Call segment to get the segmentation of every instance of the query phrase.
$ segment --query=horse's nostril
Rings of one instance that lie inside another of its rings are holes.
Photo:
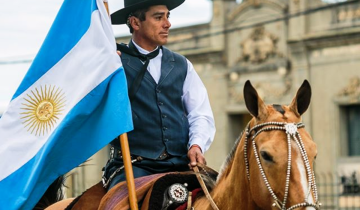
[[[268,152],[264,151],[260,151],[261,156],[265,161],[274,162],[273,159],[273,158]]]

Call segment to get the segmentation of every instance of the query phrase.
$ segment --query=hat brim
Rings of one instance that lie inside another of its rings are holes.
[[[111,14],[111,20],[113,25],[116,25],[125,24],[130,13],[135,11],[139,9],[145,8],[156,5],[163,5],[167,6],[168,10],[171,10],[177,7],[182,4],[185,0],[148,0],[150,1],[145,1],[135,4],[132,5],[119,10]]]

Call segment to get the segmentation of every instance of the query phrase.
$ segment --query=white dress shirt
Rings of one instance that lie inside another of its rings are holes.
[[[183,90],[182,101],[186,110],[189,123],[189,139],[188,147],[189,149],[194,143],[200,146],[203,153],[208,150],[214,138],[215,132],[215,126],[214,119],[212,111],[208,97],[207,91],[205,87],[190,61],[186,59],[187,61],[187,75],[183,86]],[[147,68],[147,69],[157,84],[159,82],[161,71],[162,49],[159,53],[155,58],[151,59]],[[134,45],[136,46],[140,53],[145,54],[152,53],[144,49],[139,46],[133,41]]]

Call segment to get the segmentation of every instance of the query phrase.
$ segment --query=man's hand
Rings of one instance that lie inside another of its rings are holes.
[[[119,51],[117,51],[117,53],[120,57],[121,56],[121,52]]]
[[[188,153],[188,157],[190,160],[189,167],[191,168],[197,165],[198,162],[203,164],[206,165],[206,161],[204,156],[202,152],[200,147],[197,145],[192,145],[189,150]]]

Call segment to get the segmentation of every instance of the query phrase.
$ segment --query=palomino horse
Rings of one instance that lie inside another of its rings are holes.
[[[244,89],[244,95],[246,106],[253,118],[237,142],[231,153],[228,157],[218,177],[216,186],[211,193],[212,197],[219,209],[244,209],[248,210],[253,209],[279,209],[283,210],[302,209],[319,209],[321,204],[318,201],[317,191],[313,169],[313,163],[317,153],[316,144],[305,130],[304,125],[301,121],[301,116],[307,109],[309,105],[311,96],[311,89],[309,84],[306,80],[299,89],[296,95],[289,106],[281,105],[266,105],[260,97],[249,81],[246,81]],[[195,209],[213,209],[206,198],[199,198],[194,204]]]
[[[290,105],[266,105],[248,80],[245,84],[244,96],[247,109],[253,117],[244,132],[236,142],[234,147],[223,166],[216,182],[214,189],[210,192],[210,196],[204,196],[195,200],[192,207],[196,210],[217,209],[224,210],[253,210],[261,209],[265,210],[276,209],[284,210],[303,209],[319,209],[321,204],[319,204],[313,168],[313,163],[317,153],[316,145],[305,129],[300,116],[306,111],[309,105],[311,96],[311,88],[306,79],[297,92]]]

